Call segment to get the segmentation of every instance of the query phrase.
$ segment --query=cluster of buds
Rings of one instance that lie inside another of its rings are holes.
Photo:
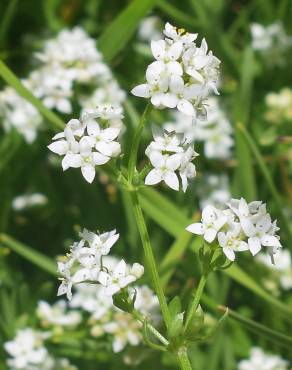
[[[62,161],[62,166],[64,171],[71,167],[76,168],[81,167],[81,171],[86,181],[90,183],[94,180],[95,174],[95,166],[104,164],[110,161],[110,159],[118,156],[121,152],[120,144],[116,140],[119,136],[123,126],[121,109],[106,105],[104,105],[92,110],[85,110],[80,119],[71,119],[66,126],[63,132],[59,133],[53,137],[54,142],[48,146],[51,151],[64,157]]]
[[[72,297],[72,293],[71,289],[74,284],[87,283],[98,283],[104,286],[105,295],[111,296],[135,281],[143,275],[144,269],[142,265],[135,263],[132,267],[128,266],[123,259],[113,268],[104,264],[103,256],[107,256],[119,237],[115,230],[101,234],[96,234],[85,229],[80,234],[81,240],[73,244],[70,249],[70,253],[66,255],[66,262],[58,262],[58,270],[62,277],[62,282],[58,291],[58,295],[67,294],[69,301]]]
[[[248,203],[242,197],[240,200],[232,199],[227,204],[227,208],[222,210],[212,206],[207,206],[203,209],[201,223],[194,223],[188,226],[187,230],[192,233],[203,236],[208,243],[212,243],[216,238],[225,255],[229,260],[234,261],[236,252],[249,250],[254,257],[263,247],[267,247],[267,252],[270,254],[273,264],[274,262],[273,256],[281,246],[279,239],[276,233],[279,229],[277,226],[277,221],[272,222],[270,215],[266,209],[266,205],[260,201],[255,201]]]
[[[145,152],[154,168],[149,172],[145,179],[145,185],[153,185],[163,181],[172,189],[178,191],[180,187],[179,176],[181,180],[181,186],[184,192],[186,191],[188,184],[188,179],[192,178],[196,176],[196,169],[192,161],[198,154],[194,150],[192,145],[188,144],[183,134],[178,134],[175,132],[170,132],[157,128],[153,128],[153,136],[154,140],[150,143]]]
[[[183,113],[190,116],[206,116],[206,111],[203,104],[211,92],[219,94],[217,90],[219,59],[213,55],[212,51],[208,51],[208,47],[205,39],[203,39],[199,48],[195,42],[198,34],[191,34],[182,29],[178,29],[167,23],[164,30],[165,39],[151,42],[151,48],[153,56],[156,60],[147,67],[146,74],[147,83],[136,86],[132,91],[133,95],[146,98],[150,98],[153,105],[158,108],[176,108]]]

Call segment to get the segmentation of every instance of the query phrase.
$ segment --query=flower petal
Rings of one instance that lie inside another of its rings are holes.
[[[148,185],[154,185],[162,181],[161,171],[158,169],[152,169],[148,174],[145,179],[145,184]]]
[[[194,234],[199,235],[203,235],[204,233],[204,227],[202,223],[194,223],[190,225],[185,229],[188,231]]]
[[[150,88],[149,84],[142,84],[135,87],[131,90],[131,92],[134,96],[146,98],[149,98],[151,94],[150,93]]]
[[[95,167],[92,165],[85,165],[81,167],[81,171],[83,176],[87,182],[92,183],[95,177]]]
[[[253,256],[257,254],[261,249],[261,243],[259,238],[257,237],[251,237],[248,239],[248,243],[249,249]]]
[[[170,171],[168,171],[164,174],[163,178],[165,182],[168,186],[174,190],[178,191],[179,189],[179,181],[177,176],[174,172]]]

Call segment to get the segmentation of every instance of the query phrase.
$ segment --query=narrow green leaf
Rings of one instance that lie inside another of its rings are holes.
[[[171,318],[172,320],[177,314],[181,313],[182,309],[182,307],[180,299],[178,296],[175,296],[171,301],[168,306],[169,306],[169,310]]]
[[[11,86],[25,99],[32,104],[47,121],[56,129],[64,129],[65,124],[55,113],[45,107],[40,100],[35,97],[22,83],[17,77],[7,66],[4,62],[0,60],[0,76]]]
[[[185,215],[181,211],[178,207],[171,202],[165,197],[153,189],[147,188],[143,188],[139,190],[139,197],[143,210],[155,221],[173,236],[176,237],[182,232],[187,225],[191,223]]]
[[[186,13],[178,9],[174,6],[168,1],[164,0],[159,0],[158,5],[158,6],[167,16],[172,18],[175,22],[179,22],[181,24],[176,24],[180,29],[182,25],[183,26],[187,26],[192,27],[192,29],[199,26],[199,22],[198,19],[193,18]]]
[[[12,250],[32,263],[46,271],[52,275],[57,276],[57,267],[55,262],[50,258],[24,244],[5,234],[0,234],[0,243],[4,245]]]
[[[105,61],[110,62],[122,49],[128,42],[134,33],[141,19],[153,8],[157,1],[158,0],[133,0],[117,17],[105,30],[101,36],[98,41],[98,46],[104,57]]]
[[[181,258],[185,252],[192,238],[192,234],[183,230],[177,237],[162,261],[160,265],[161,274],[161,278],[164,286],[166,286],[169,280],[174,272],[176,265]]]
[[[224,312],[228,312],[230,317],[244,326],[248,329],[256,334],[264,337],[271,341],[288,348],[291,349],[292,345],[292,337],[281,333],[256,322],[243,316],[232,310],[225,307],[220,306],[219,309]]]
[[[251,47],[247,47],[243,53],[240,77],[240,82],[238,90],[234,97],[234,118],[235,122],[243,122],[246,126],[249,120],[252,97],[252,91],[253,83],[256,71],[256,66],[253,51]],[[247,200],[251,201],[256,199],[256,184],[255,177],[250,150],[246,145],[246,144],[244,139],[236,124],[235,131],[236,153],[239,162],[235,174],[238,180],[237,183],[237,191],[232,195],[237,196],[244,196]]]
[[[0,25],[0,44],[2,47],[5,43],[5,39],[8,32],[13,18],[16,11],[17,7],[18,0],[11,0],[6,4],[8,4],[3,15],[2,14]]]

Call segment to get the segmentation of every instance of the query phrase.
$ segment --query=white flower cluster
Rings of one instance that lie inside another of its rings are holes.
[[[38,369],[47,370],[77,370],[77,368],[69,363],[67,359],[55,359],[50,355],[44,345],[45,340],[49,337],[48,333],[37,331],[30,328],[25,328],[17,331],[15,339],[4,343],[4,347],[5,349],[11,357],[7,360],[7,364],[10,370],[40,370]]]
[[[145,152],[151,163],[154,168],[149,172],[145,179],[145,185],[154,185],[162,181],[172,189],[178,191],[180,187],[179,177],[180,177],[182,190],[185,192],[188,185],[188,179],[196,177],[196,169],[192,161],[198,154],[194,150],[193,146],[187,143],[183,135],[175,132],[168,132],[157,127],[153,129],[153,136],[154,140],[148,145]]]
[[[153,105],[158,108],[176,108],[187,115],[194,116],[201,114],[205,115],[204,101],[209,96],[211,91],[218,93],[216,86],[218,78],[218,69],[220,62],[212,53],[212,51],[208,51],[208,46],[204,38],[199,48],[195,42],[198,34],[191,34],[182,29],[178,29],[166,22],[164,31],[165,39],[151,42],[151,48],[153,56],[156,60],[147,67],[146,74],[147,83],[136,86],[132,91],[133,95],[145,98],[150,98]]]
[[[82,174],[87,182],[91,183],[95,177],[95,166],[104,164],[116,157],[120,154],[121,150],[120,144],[116,140],[119,136],[123,126],[122,119],[123,118],[121,108],[105,105],[93,110],[86,110],[82,115],[80,119],[71,119],[67,124],[63,132],[59,133],[53,137],[54,142],[48,146],[51,151],[64,157],[62,161],[62,166],[64,171],[71,167],[76,168],[81,168]]]
[[[222,210],[209,205],[204,208],[202,212],[202,218],[201,223],[194,223],[185,228],[190,232],[199,235],[203,235],[205,240],[210,244],[217,238],[219,245],[223,250],[223,252],[229,260],[234,261],[236,252],[249,250],[254,257],[264,246],[271,257],[273,264],[274,262],[273,256],[281,246],[279,239],[276,233],[279,229],[277,226],[277,221],[272,222],[269,214],[266,209],[266,205],[260,201],[255,201],[248,203],[242,197],[240,200],[232,199],[227,204],[227,208]]]
[[[129,344],[135,346],[142,342],[142,336],[141,334],[142,324],[135,319],[132,315],[122,311],[113,305],[112,297],[105,295],[104,286],[99,286],[82,284],[77,286],[72,298],[70,302],[70,306],[83,309],[90,314],[89,322],[91,326],[91,335],[99,338],[105,335],[110,335],[112,340],[112,347],[114,352],[120,352]],[[139,310],[144,316],[149,316],[157,322],[161,319],[158,313],[159,305],[157,296],[146,286],[134,286],[136,293],[135,309]],[[105,256],[105,263],[113,268],[120,262],[116,258]]]
[[[268,110],[265,114],[265,118],[269,121],[273,123],[279,124],[283,123],[287,121],[292,121],[292,89],[288,88],[283,88],[277,93],[272,92],[267,94],[265,98],[265,102],[267,106]]]
[[[35,193],[31,194],[28,194],[20,195],[14,198],[12,202],[12,208],[15,210],[19,211],[32,207],[45,205],[48,201],[47,197],[43,194],[39,193]]]
[[[240,361],[238,365],[238,370],[288,370],[288,361],[284,360],[279,356],[270,354],[266,354],[261,348],[255,347],[251,349],[250,358]]]
[[[287,35],[285,31],[281,22],[276,22],[266,26],[256,23],[251,24],[251,28],[252,44],[253,49],[261,53],[264,58],[264,61],[269,65],[281,65],[285,64],[285,60],[284,55],[287,50],[292,44],[292,38]]]
[[[146,41],[148,42],[152,40],[156,41],[160,39],[163,37],[162,32],[159,30],[162,29],[162,23],[161,19],[157,16],[148,16],[141,21],[139,25],[138,34],[138,38],[142,41]]]
[[[91,108],[99,104],[118,104],[123,102],[125,98],[125,93],[121,91],[109,68],[104,62],[101,54],[96,47],[96,40],[89,37],[85,31],[80,27],[76,27],[71,30],[62,30],[56,37],[45,42],[43,51],[35,55],[43,64],[35,73],[32,77],[35,84],[35,93],[38,97],[43,99],[44,104],[49,108],[54,108],[64,113],[72,113],[72,107],[70,99],[73,93],[73,88],[74,84],[83,84],[92,86],[98,88],[93,92],[94,100],[94,104]],[[81,96],[80,100],[82,105],[85,98]],[[92,96],[87,99],[92,100]]]
[[[123,259],[113,268],[104,264],[103,256],[107,256],[119,237],[115,230],[101,234],[96,234],[85,229],[80,234],[81,240],[73,244],[70,249],[70,253],[68,254],[65,262],[58,262],[58,270],[62,277],[62,282],[58,290],[58,295],[67,294],[69,301],[72,297],[72,285],[89,282],[103,285],[104,289],[105,295],[112,296],[142,276],[144,272],[144,267],[138,263],[134,263],[132,267],[128,266]]]
[[[103,61],[102,55],[96,48],[96,41],[88,36],[86,32],[80,27],[76,27],[71,30],[63,30],[53,39],[46,41],[42,52],[36,53],[36,56],[41,63],[39,67],[30,73],[27,79],[23,81],[26,86],[37,98],[41,99],[44,105],[50,109],[55,109],[64,114],[69,114],[73,112],[72,101],[75,85],[86,85],[87,94],[78,93],[76,97],[81,109],[87,108],[91,109],[99,105],[113,105],[122,110],[122,104],[126,97],[125,91],[121,90],[110,69]],[[0,93],[0,114],[3,118],[5,130],[10,130],[14,127],[23,135],[28,143],[33,142],[37,135],[37,130],[41,127],[42,117],[34,107],[19,96],[13,88],[7,87]]]
[[[205,107],[206,107],[207,115],[205,119],[201,119],[197,118],[196,120],[180,112],[175,112],[174,117],[174,122],[168,122],[164,124],[164,128],[171,131],[175,131],[184,135],[189,143],[200,142],[204,142],[204,153],[207,158],[222,159],[231,158],[231,148],[234,143],[232,136],[232,127],[224,112],[219,105],[218,98],[212,97],[207,100]]]
[[[37,134],[37,130],[41,127],[42,119],[36,108],[19,95],[12,87],[6,86],[0,93],[0,115],[2,119],[3,126],[6,132],[16,129],[25,139],[28,143],[32,143],[36,138]],[[21,81],[26,85],[29,84],[25,81]]]
[[[60,300],[55,303],[51,305],[47,302],[43,301],[39,301],[37,308],[36,313],[38,317],[41,321],[42,326],[46,327],[55,326],[75,328],[82,320],[82,317],[79,311],[71,310],[68,311],[68,303],[64,300]]]
[[[261,254],[257,256],[257,260],[268,267],[273,269],[273,282],[278,281],[280,282],[280,286],[285,290],[289,290],[292,289],[292,261],[290,252],[287,250],[282,250],[280,249],[275,257],[275,265],[270,264],[269,256],[265,254]]]

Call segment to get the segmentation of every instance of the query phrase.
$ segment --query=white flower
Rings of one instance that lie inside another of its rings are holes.
[[[23,136],[27,143],[31,143],[35,141],[38,131],[41,127],[42,123],[42,117],[34,106],[23,98],[17,94],[16,90],[11,87],[7,87],[0,92],[0,114],[5,131],[9,132],[14,128]],[[21,81],[25,84],[28,83],[25,81]]]
[[[203,102],[212,91],[218,93],[216,86],[218,78],[218,67],[220,62],[217,58],[213,56],[211,51],[208,52],[205,40],[203,40],[199,49],[194,42],[197,35],[187,33],[183,30],[178,30],[168,23],[165,26],[164,34],[168,37],[163,40],[151,41],[151,50],[156,61],[150,64],[146,71],[146,84],[139,85],[132,89],[132,94],[139,97],[150,98],[153,105],[159,108],[175,108],[190,116],[194,116],[201,111],[204,111]]]
[[[268,108],[267,112],[265,114],[265,118],[269,121],[273,123],[280,124],[284,121],[288,121],[288,122],[292,120],[292,90],[289,88],[283,88],[277,93],[272,92],[267,94],[265,98],[265,102]]]
[[[118,292],[123,288],[135,281],[143,275],[144,269],[142,265],[136,263],[129,269],[126,264],[124,260],[121,260],[118,264],[113,270],[108,272],[102,271],[100,272],[98,280],[106,288],[105,293],[110,296],[114,295]]]
[[[145,18],[140,22],[138,32],[138,36],[140,40],[145,41],[157,40],[161,39],[162,34],[159,29],[161,21],[159,17],[155,16],[149,16]]]
[[[186,141],[183,135],[172,132],[164,131],[156,127],[153,130],[153,134],[154,140],[150,143],[146,149],[145,154],[149,157],[150,161],[154,168],[148,174],[145,179],[145,185],[154,185],[162,181],[163,181],[171,188],[178,191],[179,189],[179,182],[178,173],[181,179],[182,188],[185,193],[188,185],[188,179],[196,176],[196,168],[192,161],[198,154],[194,150]]]
[[[12,208],[18,211],[28,208],[36,206],[40,206],[45,205],[48,201],[48,200],[46,196],[40,193],[35,193],[33,194],[21,195],[14,198],[12,202]]]
[[[183,55],[182,60],[185,67],[186,73],[188,74],[197,82],[204,85],[206,88],[210,88],[215,94],[219,94],[216,85],[218,78],[218,68],[220,64],[220,60],[214,56],[213,57],[212,51],[208,51],[208,47],[207,43],[205,39],[203,39],[200,48],[194,45],[188,48]]]
[[[224,253],[229,260],[234,261],[235,259],[235,253],[233,252],[240,251],[245,251],[249,249],[248,244],[244,241],[241,238],[241,229],[240,224],[234,224],[233,229],[230,230],[225,233],[226,232],[219,232],[218,235],[218,240],[219,244],[222,248]]]
[[[267,254],[261,254],[256,256],[257,260],[273,270],[276,276],[279,280],[280,284],[283,289],[288,290],[292,289],[292,264],[291,255],[288,250],[283,250],[280,248],[275,256],[274,255],[275,264],[272,264],[270,256]]]
[[[240,200],[231,200],[228,204],[229,206],[239,219],[243,231],[248,238],[248,242],[249,248],[252,254],[255,255],[261,250],[262,246],[267,247],[269,253],[272,257],[281,246],[279,239],[275,234],[278,229],[275,220],[273,224],[270,215],[267,213],[265,204],[261,202],[256,201],[248,204],[242,197]]]
[[[194,41],[196,40],[198,34],[192,34],[187,32],[183,29],[179,29],[173,26],[169,23],[168,22],[165,24],[165,28],[163,32],[165,36],[174,41],[178,41],[184,44],[190,44]]]
[[[157,184],[163,180],[168,186],[174,190],[179,191],[179,181],[177,176],[175,172],[179,167],[181,162],[181,158],[180,154],[166,155],[168,154],[162,155],[160,152],[152,151],[149,156],[150,161],[154,168],[148,174],[145,179],[145,185],[153,185]]]
[[[275,355],[267,354],[260,348],[256,347],[252,347],[250,355],[250,358],[245,360],[240,361],[238,365],[238,370],[288,370],[288,362],[284,360],[280,357]]]
[[[136,298],[134,306],[137,310],[141,312],[144,316],[149,317],[152,321],[157,323],[160,321],[161,317],[159,313],[159,302],[158,298],[148,286],[144,285],[142,286],[135,286],[134,288],[136,292]]]
[[[267,247],[267,251],[270,255],[272,261],[274,264],[274,255],[281,246],[278,236],[275,235],[279,229],[277,226],[276,221],[272,222],[270,216],[266,210],[266,205],[259,201],[254,201],[248,204],[244,198],[238,199],[231,199],[227,204],[228,208],[221,210],[209,205],[204,208],[202,214],[202,222],[192,224],[185,229],[195,234],[204,235],[205,240],[210,243],[214,241],[217,235],[218,244],[222,247],[223,252],[229,260],[235,261],[235,251],[241,251],[250,250],[253,256],[261,249],[261,245]]]
[[[87,230],[88,229],[83,229],[83,231],[79,233],[79,235],[83,240],[87,241],[91,250],[92,254],[100,256],[104,256],[108,254],[113,246],[119,238],[119,234],[116,234],[116,230],[115,229],[109,232],[104,233],[100,234],[96,234]]]
[[[206,110],[206,117],[202,117],[202,119],[194,119],[192,117],[177,111],[174,117],[174,122],[167,122],[164,124],[164,128],[169,131],[174,131],[183,134],[188,142],[191,143],[202,141],[204,144],[204,153],[207,158],[224,159],[231,157],[231,148],[234,143],[232,136],[232,127],[226,116],[224,111],[220,107],[218,103],[218,98],[214,97],[208,99],[200,112],[203,116],[205,115],[204,110]]]
[[[287,35],[285,31],[281,22],[276,22],[266,26],[256,23],[251,24],[251,28],[252,44],[253,49],[260,52],[264,58],[264,60],[269,66],[277,65],[281,66],[281,65],[285,64],[285,53],[288,48],[292,45],[292,38]]]
[[[41,319],[43,326],[53,325],[65,327],[74,327],[78,325],[81,321],[82,317],[79,311],[71,310],[67,312],[67,303],[63,300],[61,300],[52,305],[44,301],[39,301],[37,309],[37,316]]]
[[[188,226],[186,230],[192,233],[199,235],[203,235],[205,240],[210,243],[214,241],[216,237],[218,232],[224,225],[227,221],[226,217],[221,211],[216,209],[216,207],[208,206],[203,209],[201,223],[194,223]]]
[[[43,333],[39,331],[36,331],[30,328],[27,328],[22,330],[18,330],[14,339],[3,344],[5,349],[11,357],[7,360],[7,364],[12,368],[17,369],[21,369],[25,370],[29,368],[35,368],[36,369],[41,366],[45,370],[53,368],[52,364],[52,360],[49,355],[47,350],[44,346],[44,340],[48,337],[48,333]]]
[[[73,119],[69,121],[64,131],[58,134],[53,137],[54,142],[48,146],[50,150],[59,155],[63,156],[62,165],[64,171],[71,167],[74,168],[81,168],[82,174],[86,181],[90,183],[94,180],[96,171],[94,167],[107,163],[110,159],[118,156],[121,150],[119,142],[115,141],[120,133],[122,125],[122,121],[121,108],[104,105],[96,109],[83,112],[81,120]],[[99,119],[105,127],[101,129],[101,124],[93,119]]]
[[[137,346],[141,342],[142,338],[141,331],[140,333],[141,327],[141,323],[134,319],[130,314],[119,311],[114,313],[112,321],[105,324],[103,328],[105,332],[113,335],[113,351],[116,353],[122,351],[128,343],[133,346]]]

